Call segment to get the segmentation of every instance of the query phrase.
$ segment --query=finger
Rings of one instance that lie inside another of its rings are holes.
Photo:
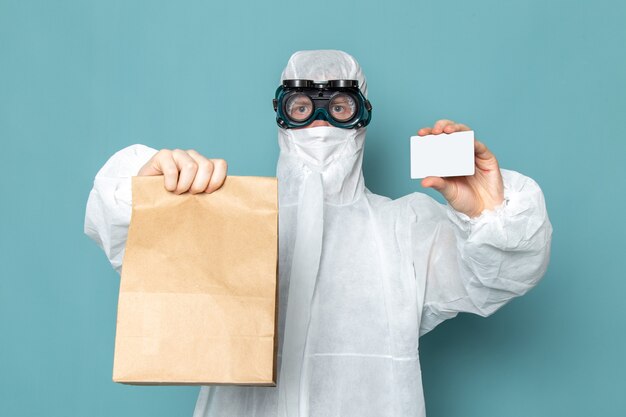
[[[421,128],[417,133],[419,136],[423,136],[428,135],[431,133],[432,129],[433,128],[427,127],[423,128]]]
[[[187,152],[190,157],[197,163],[198,168],[194,179],[189,191],[193,194],[204,192],[208,186],[214,169],[213,163],[210,160],[194,150],[188,150]]]
[[[178,181],[179,171],[177,166],[174,160],[172,155],[172,151],[163,149],[156,155],[155,160],[156,170],[160,171],[161,174],[164,175],[164,186],[166,190],[170,191],[174,191],[176,187]]]
[[[463,124],[458,124],[454,123],[456,124],[447,125],[444,127],[443,132],[448,134],[451,133],[462,131],[467,131],[471,130],[470,128]]]
[[[197,163],[194,160],[187,152],[177,149],[172,152],[172,155],[179,171],[178,183],[174,192],[177,194],[181,194],[188,191],[195,177],[198,167]]]
[[[423,179],[422,182],[422,186],[426,188],[432,188],[440,192],[447,201],[452,201],[456,196],[456,187],[454,183],[446,180],[440,177],[429,176]]]
[[[495,155],[488,149],[486,145],[479,141],[475,139],[474,142],[474,149],[475,157],[481,159],[485,160],[493,158],[495,159]]]
[[[432,133],[435,134],[441,134],[446,126],[455,124],[456,123],[452,121],[447,119],[441,119],[436,122],[433,128]]]
[[[227,169],[228,167],[226,161],[222,159],[210,159],[214,167],[208,187],[206,189],[206,193],[211,193],[220,188],[223,184],[226,178],[227,174]]]

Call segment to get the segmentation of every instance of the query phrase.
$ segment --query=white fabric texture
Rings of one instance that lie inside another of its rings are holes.
[[[533,180],[514,171],[502,169],[506,199],[500,206],[471,219],[419,192],[394,200],[373,194],[365,187],[361,168],[365,129],[343,130],[329,126],[297,130],[279,130],[280,155],[277,170],[279,185],[279,374],[278,387],[202,387],[193,417],[285,417],[349,417],[420,417],[425,415],[418,350],[419,336],[462,311],[488,316],[512,298],[526,293],[544,276],[549,260],[552,229],[541,189]],[[115,154],[98,173],[86,207],[85,232],[102,247],[116,271],[120,269],[131,211],[131,178],[156,151],[141,145],[133,145]],[[358,79],[363,87],[366,81],[355,59],[340,51],[306,51],[293,54],[281,78],[310,78],[316,80],[343,78]]]

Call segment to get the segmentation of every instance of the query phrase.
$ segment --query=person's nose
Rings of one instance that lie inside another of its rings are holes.
[[[329,122],[325,120],[323,120],[317,119],[319,120],[314,120],[313,122],[306,126],[305,126],[306,128],[322,126],[331,126]]]

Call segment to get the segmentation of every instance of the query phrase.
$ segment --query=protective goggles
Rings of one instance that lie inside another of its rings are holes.
[[[354,129],[367,126],[371,119],[372,106],[359,89],[357,80],[332,80],[320,82],[315,82],[311,80],[294,79],[283,81],[282,85],[277,88],[273,104],[276,115],[277,124],[281,127],[286,129],[306,126],[316,120],[325,120],[335,127],[350,129]]]

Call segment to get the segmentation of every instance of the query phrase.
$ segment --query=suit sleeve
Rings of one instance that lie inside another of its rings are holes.
[[[535,181],[517,172],[501,169],[504,183],[504,202],[493,210],[486,210],[477,217],[471,218],[455,210],[449,205],[442,205],[433,200],[428,207],[415,212],[417,220],[412,226],[411,240],[416,278],[425,284],[421,286],[422,313],[420,323],[420,335],[427,333],[444,320],[454,317],[461,311],[487,316],[493,313],[513,298],[524,294],[536,285],[545,273],[549,262],[552,227],[547,214],[543,192]]]
[[[131,215],[132,202],[131,177],[137,175],[139,170],[157,151],[144,145],[136,144],[123,149],[114,154],[96,174],[93,187],[89,195],[85,215],[84,232],[102,248],[114,269],[119,273],[121,269]]]

